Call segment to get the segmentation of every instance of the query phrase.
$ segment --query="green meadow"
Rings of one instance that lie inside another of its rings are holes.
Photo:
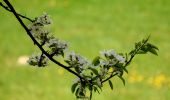
[[[49,28],[54,35],[59,38],[69,42],[69,51],[74,51],[86,57],[91,60],[97,55],[99,55],[99,51],[106,49],[113,49],[118,52],[128,52],[134,48],[134,43],[137,42],[151,34],[150,42],[158,46],[160,50],[157,57],[151,54],[135,56],[136,57],[128,68],[130,74],[125,74],[124,76],[126,80],[126,86],[123,85],[121,81],[116,77],[112,79],[114,88],[112,92],[108,84],[104,84],[104,88],[100,94],[95,93],[92,100],[170,100],[170,0],[10,0],[11,2],[18,12],[31,18],[39,16],[45,12],[51,16],[53,23]],[[75,96],[71,92],[70,88],[76,76],[74,76],[58,66],[50,62],[49,67],[41,68],[30,66],[24,62],[27,57],[33,53],[40,52],[33,43],[16,19],[11,13],[6,11],[0,6],[0,100],[76,100]],[[28,25],[29,21],[23,21]]]

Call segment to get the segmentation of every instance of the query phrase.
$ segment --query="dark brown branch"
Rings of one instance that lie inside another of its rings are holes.
[[[65,69],[71,73],[75,75],[81,79],[84,79],[82,77],[72,70],[68,68],[66,68],[68,67],[64,65],[57,61],[46,52],[41,45],[41,43],[40,45],[32,35],[29,30],[23,22],[22,20],[16,12],[15,10],[8,0],[3,0],[8,6],[11,10],[11,11],[17,19],[21,25],[25,30],[32,40],[34,44],[38,46],[38,47],[42,52],[44,54],[53,62],[58,65]]]
[[[30,21],[32,22],[35,21],[23,15],[17,13],[17,15]],[[2,4],[2,2],[0,2],[0,6],[1,6],[5,9],[10,12],[12,12],[8,7]]]
[[[107,81],[118,74],[119,73],[116,73],[111,75],[106,79],[101,82],[102,83],[103,83]]]

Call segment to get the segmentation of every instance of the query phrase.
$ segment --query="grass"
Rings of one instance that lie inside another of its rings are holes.
[[[142,100],[146,99],[151,100],[166,100],[170,99],[169,92],[170,94],[170,75],[168,70],[170,65],[169,61],[170,55],[169,51],[170,49],[169,41],[170,33],[170,0],[130,0],[126,1],[114,0],[41,0],[28,0],[30,1],[17,0],[17,2],[11,1],[19,12],[33,18],[40,15],[44,12],[50,14],[53,20],[53,25],[51,26],[52,32],[57,37],[69,42],[70,46],[70,50],[76,51],[90,59],[99,54],[100,50],[113,48],[117,51],[124,52],[129,52],[133,47],[133,43],[151,34],[151,40],[149,40],[160,47],[159,57],[151,55],[138,56],[128,68],[129,74],[125,76],[127,82],[125,88],[119,79],[113,79],[114,87],[114,91],[111,91],[106,84],[101,94],[94,94],[94,100],[111,100],[115,99],[122,100]],[[13,15],[1,8],[0,9],[0,51],[1,49],[0,56],[0,100],[48,100],[54,100],[62,98],[64,100],[75,100],[74,94],[71,94],[70,87],[75,77],[57,66],[53,64],[45,68],[37,68],[27,65],[20,65],[16,62],[20,56],[33,54],[32,52],[38,51],[14,17]],[[134,82],[130,82],[130,78],[134,72],[143,77],[142,81],[137,81],[136,75],[134,78]],[[160,87],[152,84],[156,82],[161,85]],[[158,77],[163,74],[166,79]],[[152,79],[150,84],[148,81]]]

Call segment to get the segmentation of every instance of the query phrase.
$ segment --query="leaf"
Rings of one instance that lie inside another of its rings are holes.
[[[124,64],[116,64],[116,68],[117,67],[121,70],[119,70],[121,74],[122,76],[123,74],[123,69],[127,74],[128,72],[128,71],[125,66],[122,65]]]
[[[108,81],[111,89],[113,90],[113,86],[112,81],[108,80],[110,81]]]
[[[94,66],[98,66],[100,63],[100,57],[98,56],[94,58],[92,62],[92,63]]]
[[[136,49],[140,47],[142,44],[141,42],[137,42],[139,43],[135,43],[135,47]]]
[[[74,93],[76,89],[76,88],[78,85],[78,83],[74,83],[71,88],[72,93]]]
[[[94,92],[96,92],[97,91],[100,95],[100,93],[97,87],[94,86],[93,89],[94,87]]]
[[[135,51],[136,50],[132,50],[129,54],[129,55],[133,55]]]
[[[157,49],[155,50],[159,50],[158,47],[150,43],[147,43],[147,45],[148,45],[152,48]]]
[[[95,75],[99,75],[98,71],[94,68],[90,68],[91,71],[92,69],[92,71]]]
[[[128,74],[128,70],[124,67],[123,66],[123,70]]]
[[[124,86],[125,86],[125,80],[122,76],[118,76],[122,81]]]
[[[61,51],[61,56],[64,57],[64,51]]]
[[[146,54],[148,52],[141,50],[140,50],[136,53],[139,54]]]
[[[149,52],[155,55],[159,55],[158,54],[156,50],[152,48],[152,49],[149,50]]]
[[[128,59],[128,55],[129,54],[125,53],[126,61],[127,63]]]
[[[150,37],[150,34],[147,38],[142,40],[142,43],[147,43]]]
[[[75,94],[78,99],[79,96],[80,88],[77,88],[76,92],[75,93]]]

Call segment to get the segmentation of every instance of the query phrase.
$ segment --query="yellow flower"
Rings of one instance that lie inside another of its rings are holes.
[[[166,76],[164,74],[160,74],[152,78],[150,78],[148,82],[152,85],[157,88],[161,88],[166,82],[167,84]]]
[[[134,72],[128,76],[128,80],[130,83],[134,83],[143,81],[144,77],[143,76],[138,74],[135,72]]]

